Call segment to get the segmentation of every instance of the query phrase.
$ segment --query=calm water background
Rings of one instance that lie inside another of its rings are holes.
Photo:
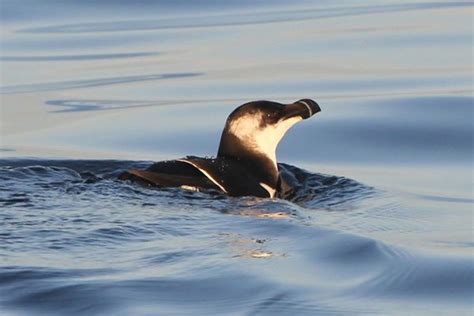
[[[265,314],[320,315],[413,314],[468,315],[473,312],[473,97],[473,2],[442,1],[221,1],[64,1],[1,0],[1,16],[0,273],[0,315],[48,315]],[[194,154],[214,156],[224,120],[233,108],[249,100],[264,99],[288,102],[306,97],[317,99],[324,111],[290,130],[278,149],[279,160],[307,170],[304,190],[295,201],[226,197],[173,190],[154,190],[115,180],[117,173],[132,166],[146,167],[151,161]]]

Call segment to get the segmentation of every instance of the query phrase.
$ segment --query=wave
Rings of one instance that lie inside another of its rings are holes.
[[[0,87],[0,94],[26,93],[44,91],[48,91],[94,87],[117,84],[157,80],[164,80],[200,76],[204,73],[167,73],[165,74],[156,74],[133,76],[127,76],[93,79],[69,81],[44,83],[17,85],[4,86]]]
[[[288,10],[282,11],[239,14],[235,14],[199,16],[172,18],[156,20],[128,20],[113,22],[67,24],[42,27],[26,28],[19,31],[21,32],[36,33],[76,33],[99,32],[112,32],[135,31],[169,29],[193,28],[200,27],[212,27],[233,26],[295,21],[341,17],[409,11],[418,10],[441,9],[472,6],[471,2],[451,2],[447,3],[439,2],[429,2],[425,3],[414,3],[383,5],[359,6],[339,7],[322,9]]]
[[[4,311],[15,315],[58,314],[105,314],[192,313],[305,314],[336,314],[401,313],[423,309],[434,313],[447,310],[465,314],[471,308],[470,301],[473,291],[472,257],[430,253],[393,245],[376,239],[326,227],[322,223],[308,221],[307,216],[320,217],[322,212],[357,213],[366,206],[377,207],[370,200],[381,195],[377,190],[347,178],[308,172],[287,164],[283,166],[294,173],[302,184],[290,201],[249,197],[236,198],[175,189],[153,189],[117,180],[117,174],[128,168],[146,168],[150,161],[2,159],[0,163],[0,201],[2,205],[0,239],[0,305]],[[370,307],[363,303],[370,299]]]
[[[448,310],[463,314],[469,311],[473,288],[472,258],[461,258],[454,256],[439,256],[413,252],[360,236],[280,221],[248,221],[232,218],[233,223],[214,223],[219,229],[234,225],[234,232],[213,239],[197,240],[209,233],[210,226],[204,225],[200,234],[192,234],[183,239],[190,244],[176,244],[183,236],[160,238],[157,230],[146,240],[128,242],[129,252],[116,254],[116,259],[108,258],[97,267],[79,268],[80,262],[69,268],[13,265],[0,267],[0,302],[7,311],[13,311],[17,314],[80,314],[87,310],[89,314],[115,313],[119,315],[157,313],[208,313],[288,314],[292,313],[317,315],[338,314],[398,314],[410,311],[422,310],[436,313]],[[266,239],[246,239],[240,226],[246,223],[244,231],[251,231],[253,236],[265,236]],[[98,255],[91,247],[83,248],[88,257]],[[100,251],[109,253],[112,245],[101,246]],[[371,300],[370,306],[365,305],[366,300]],[[257,252],[269,256],[256,256]],[[113,249],[121,249],[117,243]],[[113,231],[103,233],[115,235]],[[403,310],[399,305],[403,301]]]
[[[67,187],[71,192],[77,189],[88,190],[82,185],[89,184],[95,184],[105,179],[111,187],[117,185],[116,189],[120,190],[123,187],[119,181],[115,182],[118,174],[130,168],[138,168],[146,166],[150,162],[130,161],[98,160],[9,160],[5,159],[0,161],[0,179],[4,181],[4,191],[9,191],[10,185],[22,185],[19,180],[28,180],[28,186],[48,185],[48,189],[56,189],[61,190]],[[370,196],[376,190],[350,179],[335,176],[311,173],[287,164],[280,164],[286,169],[293,173],[295,177],[299,181],[299,185],[295,192],[290,196],[288,200],[307,207],[325,207],[329,208],[355,200]],[[179,192],[183,190],[166,188],[161,190]],[[7,199],[3,199],[4,203],[12,203]]]
[[[148,52],[141,52],[137,53],[124,53],[102,54],[97,54],[75,55],[61,55],[39,56],[0,56],[0,61],[17,62],[39,62],[62,61],[80,61],[89,60],[118,59],[133,58],[153,56],[158,55],[158,53]]]

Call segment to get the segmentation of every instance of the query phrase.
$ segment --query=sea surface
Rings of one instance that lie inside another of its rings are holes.
[[[140,1],[0,0],[0,88],[0,316],[39,315],[472,315],[474,311],[473,164],[473,1],[373,1],[319,0]],[[288,103],[310,97],[320,104],[322,112],[290,129],[278,148],[277,159],[299,174],[303,186],[291,200],[242,198],[176,189],[155,189],[116,179],[118,174],[131,167],[145,168],[154,161],[191,155],[214,156],[226,116],[241,103],[262,99]]]

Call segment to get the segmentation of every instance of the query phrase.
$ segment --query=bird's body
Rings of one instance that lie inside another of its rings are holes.
[[[320,111],[318,104],[310,99],[304,99],[288,105],[267,101],[258,101],[247,103],[239,107],[230,114],[223,131],[217,157],[213,158],[203,158],[191,156],[175,160],[157,162],[145,170],[132,169],[123,173],[119,178],[139,181],[151,185],[159,187],[177,187],[200,190],[216,190],[232,196],[242,196],[275,197],[280,196],[283,191],[288,190],[288,182],[276,160],[276,147],[288,129],[296,123],[311,116]]]

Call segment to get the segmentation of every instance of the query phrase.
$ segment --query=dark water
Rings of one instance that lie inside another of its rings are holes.
[[[3,160],[0,170],[2,214],[1,252],[3,265],[0,276],[1,303],[4,309],[14,314],[46,314],[101,313],[128,314],[209,313],[270,314],[309,313],[334,314],[400,313],[397,306],[402,299],[414,313],[419,309],[429,313],[439,312],[439,307],[458,312],[467,312],[472,296],[473,270],[471,257],[422,253],[342,230],[335,230],[317,224],[319,217],[330,217],[333,212],[349,218],[368,212],[364,204],[377,205],[389,213],[392,206],[386,205],[384,193],[350,179],[296,170],[304,185],[294,202],[253,198],[231,198],[173,189],[161,190],[142,187],[116,179],[117,171],[132,167],[145,167],[147,162],[76,160]]]
[[[0,0],[1,25],[0,200],[0,315],[171,315],[175,314],[300,315],[471,315],[474,309],[473,208],[473,118],[472,2],[462,1],[245,1],[18,1]],[[304,184],[291,200],[241,198],[172,189],[160,190],[116,180],[118,173],[131,167],[146,167],[153,161],[190,155],[214,156],[225,118],[237,105],[260,98],[289,102],[308,97],[317,100],[323,111],[291,129],[279,146],[277,158],[298,174]]]

